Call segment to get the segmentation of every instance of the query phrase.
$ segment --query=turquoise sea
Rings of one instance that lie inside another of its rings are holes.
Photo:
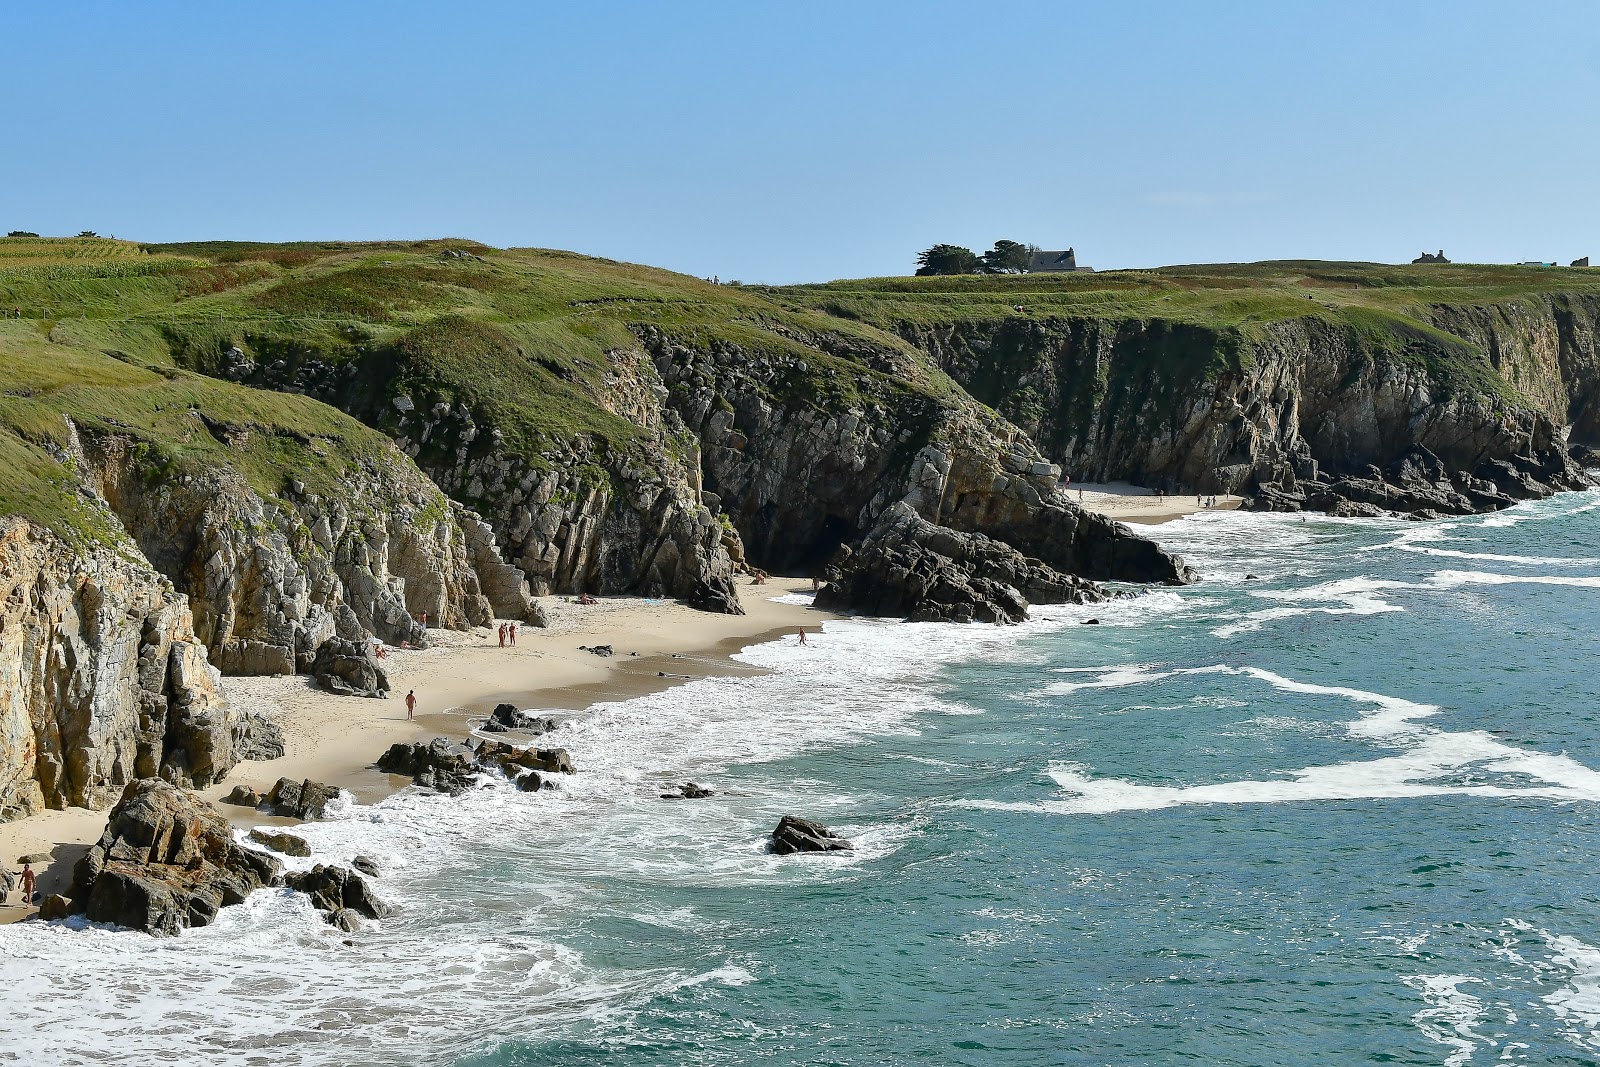
[[[656,696],[592,709],[564,729],[581,772],[556,793],[526,795],[494,783],[458,800],[409,792],[308,829],[322,860],[377,854],[397,915],[346,943],[292,895],[263,892],[210,927],[165,942],[126,932],[34,924],[0,930],[0,1061],[64,1064],[675,1064],[1258,1065],[1600,1063],[1600,632],[1600,493],[1569,494],[1495,515],[1426,523],[1212,513],[1155,529],[1205,575],[1203,584],[1089,607],[1045,609],[1021,628],[837,621],[805,649],[789,640],[746,650],[747,676],[705,679]],[[854,854],[780,859],[763,853],[762,838],[785,811],[817,818],[857,841]],[[659,788],[691,777],[720,791],[711,801],[666,803]]]

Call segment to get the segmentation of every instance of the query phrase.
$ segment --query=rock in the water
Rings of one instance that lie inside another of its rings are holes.
[[[282,854],[298,857],[308,857],[311,853],[310,845],[302,838],[286,832],[276,832],[256,827],[248,833],[248,839]]]
[[[374,895],[361,875],[345,867],[318,864],[309,871],[288,873],[284,880],[289,887],[310,897],[313,906],[331,914],[346,908],[372,919],[383,918],[391,909]]]
[[[372,877],[377,877],[380,873],[380,868],[376,860],[369,856],[360,853],[352,859],[351,864],[354,869],[363,874]]]
[[[277,859],[234,843],[228,822],[197,795],[159,779],[142,779],[130,783],[109,818],[101,838],[78,863],[70,895],[73,905],[93,920],[159,934],[175,934],[184,927],[207,925],[222,907],[242,902],[252,890],[271,883],[281,869]]]
[[[516,777],[515,781],[519,790],[525,792],[535,792],[543,788],[545,784],[541,775],[537,771],[529,770]]]
[[[715,795],[713,790],[693,782],[688,782],[678,787],[674,791],[661,793],[661,798],[674,800],[681,799],[704,799]]]
[[[358,932],[361,926],[361,918],[358,912],[349,908],[340,908],[334,911],[326,913],[325,918],[328,923],[345,932]]]
[[[324,642],[318,649],[309,669],[323,687],[334,693],[378,698],[388,696],[389,683],[386,673],[374,658],[368,644],[335,637]]]
[[[879,523],[857,549],[843,548],[830,566],[830,581],[815,598],[818,608],[858,610],[873,615],[931,621],[1014,623],[1026,619],[1029,600],[1040,603],[1083,603],[1104,600],[1107,595],[1099,584],[1058,571],[984,534],[962,533],[930,523],[902,501],[887,509]]]
[[[273,813],[281,817],[313,820],[323,818],[328,804],[339,796],[340,790],[336,787],[307,779],[300,782],[287,778],[280,778],[266,798],[266,803],[272,808]]]
[[[820,852],[853,849],[852,844],[816,822],[785,814],[770,835],[769,850],[777,855],[788,855],[801,852]]]
[[[66,896],[59,894],[52,894],[44,899],[38,908],[38,918],[49,921],[66,918],[73,913],[72,901]]]
[[[223,802],[229,804],[252,808],[257,808],[263,803],[263,797],[255,789],[242,785],[236,785]]]
[[[555,721],[547,717],[536,716],[520,710],[513,704],[504,703],[497,705],[482,728],[489,732],[503,732],[511,730],[522,730],[537,733],[548,732],[556,727]]]
[[[377,761],[378,769],[387,773],[409,776],[418,785],[457,795],[471,788],[474,777],[479,771],[473,751],[466,746],[439,737],[429,743],[415,742],[393,744]]]

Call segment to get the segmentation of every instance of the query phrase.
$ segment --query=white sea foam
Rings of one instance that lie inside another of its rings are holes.
[[[1244,804],[1408,798],[1451,795],[1567,801],[1600,801],[1600,774],[1566,755],[1547,754],[1514,747],[1483,731],[1441,731],[1424,723],[1442,709],[1437,706],[1355,688],[1301,682],[1261,668],[1227,666],[1158,670],[1147,664],[1100,668],[1099,676],[1084,682],[1057,683],[1041,691],[1041,695],[1068,695],[1089,689],[1134,686],[1180,676],[1214,673],[1250,677],[1285,692],[1347,699],[1357,705],[1357,718],[1344,726],[1351,739],[1404,749],[1396,755],[1286,771],[1281,778],[1231,781],[1190,786],[1152,785],[1111,777],[1097,777],[1081,763],[1051,764],[1045,772],[1065,794],[1061,799],[1032,803],[965,801],[960,805],[1073,814],[1096,814],[1210,804]],[[1469,772],[1474,779],[1499,777],[1502,781],[1461,781]]]
[[[1487,1019],[1481,998],[1462,990],[1462,985],[1480,983],[1481,979],[1465,975],[1421,975],[1404,978],[1405,983],[1419,991],[1427,1006],[1413,1014],[1413,1020],[1421,1032],[1434,1041],[1453,1049],[1444,1062],[1446,1067],[1461,1067],[1469,1062],[1474,1051],[1493,1042],[1477,1030]]]
[[[1368,615],[1403,611],[1402,607],[1373,594],[1386,590],[1407,588],[1409,584],[1396,581],[1360,577],[1335,580],[1299,589],[1252,592],[1253,597],[1285,603],[1283,607],[1264,609],[1252,612],[1233,622],[1212,630],[1214,636],[1226,638],[1257,630],[1268,622],[1309,614],[1344,615]]]
[[[383,869],[375,888],[396,910],[354,937],[332,929],[298,895],[266,890],[222,914],[214,926],[169,939],[69,924],[24,924],[0,929],[0,1010],[8,1015],[6,1055],[66,1065],[195,1062],[224,1065],[437,1062],[473,1052],[474,1035],[502,1035],[606,1015],[688,984],[748,982],[751,973],[736,959],[697,968],[599,966],[559,943],[559,931],[590,921],[598,899],[648,898],[659,888],[851,879],[922,831],[916,819],[881,825],[850,818],[857,798],[818,789],[789,771],[743,773],[738,791],[708,803],[662,802],[662,787],[691,777],[712,784],[727,768],[771,763],[869,736],[915,732],[921,717],[971,712],[926,683],[941,663],[970,657],[1027,659],[1017,637],[1076,624],[1092,612],[1109,624],[1178,605],[1172,596],[1048,609],[1019,628],[833,620],[803,648],[791,638],[748,649],[738,658],[767,671],[751,676],[707,678],[637,700],[600,705],[562,725],[560,739],[581,769],[551,790],[528,794],[493,780],[456,799],[409,789],[372,806],[339,806],[330,820],[298,827],[315,852],[293,866],[373,855]],[[855,841],[855,850],[799,862],[766,853],[763,839],[780,814],[799,805]],[[694,912],[678,908],[660,921],[693,925]],[[613,890],[595,892],[602,876]]]

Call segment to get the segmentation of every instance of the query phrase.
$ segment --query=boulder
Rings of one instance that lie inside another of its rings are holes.
[[[281,869],[278,860],[235,843],[229,823],[196,794],[159,779],[141,779],[130,783],[109,817],[105,831],[76,866],[70,896],[73,907],[91,919],[157,934],[175,934],[185,927],[210,924],[221,907],[242,902],[251,891],[272,883]]]
[[[288,873],[283,880],[290,888],[306,894],[315,908],[332,914],[347,909],[371,919],[382,918],[390,913],[389,907],[376,897],[360,874],[345,867],[318,864],[309,871]]]
[[[263,802],[264,798],[255,789],[242,785],[236,785],[232,791],[224,798],[223,803],[251,808],[258,808]]]
[[[417,785],[457,795],[470,788],[479,769],[473,751],[466,746],[437,737],[431,742],[395,743],[377,761],[378,769],[387,773],[410,776]]]
[[[279,853],[296,857],[308,857],[311,853],[310,845],[302,838],[286,832],[276,832],[256,827],[247,834],[248,839]]]
[[[527,792],[539,791],[545,784],[541,775],[537,771],[529,770],[516,777],[515,783],[520,791]]]
[[[662,799],[676,800],[681,799],[704,799],[715,795],[713,790],[693,782],[687,782],[674,790],[660,794]]]
[[[263,761],[282,758],[286,750],[283,732],[276,724],[258,715],[248,715],[241,718],[234,737],[234,754],[237,759]]]
[[[46,921],[50,921],[67,918],[73,913],[72,899],[60,894],[51,894],[45,898],[39,906],[38,913],[38,918]]]
[[[389,683],[386,673],[374,658],[368,644],[335,637],[327,640],[319,647],[308,670],[326,690],[339,694],[379,698],[388,696]]]
[[[360,853],[352,859],[351,866],[360,873],[372,877],[377,877],[380,872],[380,868],[376,860],[369,856]]]
[[[771,852],[778,855],[787,855],[804,852],[820,852],[853,849],[852,844],[816,822],[785,814],[771,834],[768,847]]]
[[[522,730],[536,733],[543,733],[554,729],[557,725],[553,719],[530,714],[520,710],[513,704],[504,703],[497,705],[482,729],[491,732],[503,732],[511,730]]]
[[[308,820],[320,819],[325,815],[328,804],[340,795],[340,788],[306,779],[300,782],[287,778],[280,778],[266,798],[266,802],[275,814],[281,817]]]

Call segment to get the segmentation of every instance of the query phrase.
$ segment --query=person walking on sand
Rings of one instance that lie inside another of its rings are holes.
[[[505,648],[507,643],[507,624],[503,623],[499,625],[498,634],[499,648]]]
[[[407,694],[405,701],[407,709],[407,720],[413,720],[416,701],[414,690],[410,690]]]
[[[21,882],[24,906],[31,905],[34,901],[36,893],[36,876],[29,862],[24,862],[21,874]]]

